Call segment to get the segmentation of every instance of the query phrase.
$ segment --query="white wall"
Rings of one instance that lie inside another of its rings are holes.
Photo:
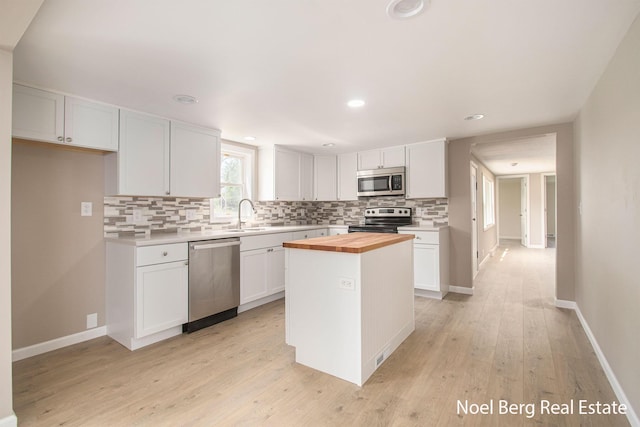
[[[10,213],[11,209],[11,119],[12,95],[12,70],[13,66],[12,53],[0,49],[0,423],[5,418],[13,416],[12,397],[11,298],[11,241],[10,237],[11,223]]]
[[[517,239],[521,239],[521,220],[520,216],[521,210],[521,178],[498,179],[499,187],[498,197],[499,211],[499,228],[500,238]]]
[[[638,263],[640,232],[640,77],[640,19],[636,19],[595,88],[582,109],[575,124],[576,142],[576,198],[582,205],[582,214],[575,210],[576,234],[576,302],[620,384],[636,413],[640,415],[640,309],[640,281],[637,267]]]

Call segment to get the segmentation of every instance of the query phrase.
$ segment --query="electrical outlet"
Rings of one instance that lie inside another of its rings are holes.
[[[92,216],[92,202],[81,202],[81,216]]]
[[[87,329],[91,329],[97,327],[97,313],[91,313],[93,314],[88,314],[86,320]]]
[[[195,220],[197,215],[196,216],[196,211],[192,209],[188,209],[190,210],[186,210],[186,219],[190,221],[193,220]]]
[[[351,278],[339,278],[339,288],[347,290],[355,290],[355,280]]]
[[[133,212],[133,218],[132,218],[134,223],[141,222],[142,220],[142,211],[139,209],[134,209]]]

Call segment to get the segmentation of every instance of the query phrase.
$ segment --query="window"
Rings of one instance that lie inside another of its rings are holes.
[[[486,230],[495,224],[495,212],[494,205],[495,207],[494,194],[494,183],[491,179],[484,175],[483,176],[483,208],[484,230]]]
[[[223,143],[221,147],[220,180],[220,191],[221,197],[217,198],[211,199],[211,219],[233,219],[237,218],[238,212],[237,210],[239,202],[244,198],[251,198],[252,194],[252,188],[255,151],[251,149]],[[243,218],[250,218],[253,213],[248,203],[243,204],[242,215]]]

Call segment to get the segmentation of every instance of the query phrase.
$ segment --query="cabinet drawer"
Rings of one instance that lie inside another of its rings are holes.
[[[136,266],[141,266],[179,261],[188,259],[188,248],[187,243],[173,243],[175,244],[156,245],[137,248]]]
[[[292,233],[275,233],[273,234],[269,234],[246,237],[240,237],[241,244],[240,249],[241,252],[256,249],[272,247],[281,246],[283,242],[292,240]]]
[[[401,234],[414,234],[414,244],[439,244],[439,231],[402,231]]]

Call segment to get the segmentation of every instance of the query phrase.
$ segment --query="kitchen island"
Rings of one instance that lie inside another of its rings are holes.
[[[286,343],[296,348],[296,362],[362,386],[371,375],[414,330],[413,283],[413,234],[351,233],[344,235],[321,237],[284,243],[286,268],[285,285],[286,327]]]

